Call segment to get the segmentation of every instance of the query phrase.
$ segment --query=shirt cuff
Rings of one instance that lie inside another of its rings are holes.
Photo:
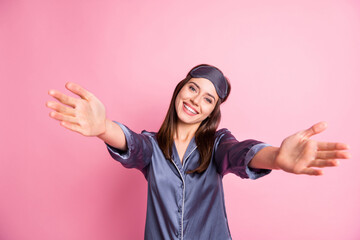
[[[256,179],[264,176],[270,173],[272,171],[269,169],[262,169],[252,168],[248,166],[250,161],[251,161],[257,152],[266,147],[271,146],[271,145],[265,143],[261,143],[253,146],[248,152],[245,157],[245,164],[246,168],[245,170],[250,179],[256,180],[254,179]]]
[[[129,158],[131,154],[131,147],[133,143],[132,140],[131,134],[128,128],[124,125],[116,121],[112,121],[115,123],[119,125],[123,131],[126,139],[127,146],[127,150],[125,151],[121,150],[110,145],[105,142],[104,142],[106,145],[108,150],[113,157],[117,160],[119,160],[119,158],[124,159],[124,160]]]

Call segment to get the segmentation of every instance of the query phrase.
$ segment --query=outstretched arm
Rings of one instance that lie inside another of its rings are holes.
[[[280,169],[290,173],[298,174],[317,175],[321,175],[323,174],[322,170],[317,168],[336,166],[340,163],[337,159],[346,159],[350,158],[349,152],[345,151],[349,149],[349,145],[342,143],[320,142],[310,139],[311,136],[323,132],[327,127],[326,122],[320,122],[307,129],[296,133],[284,139],[280,147],[266,147],[259,151],[249,163],[249,167],[267,169]]]
[[[56,90],[51,90],[47,93],[59,101],[60,102],[51,101],[47,101],[46,106],[56,111],[50,112],[50,117],[60,121],[61,125],[62,126],[68,129],[79,133],[85,136],[97,136],[105,142],[114,147],[124,151],[127,149],[126,140],[123,130],[115,123],[106,118],[105,108],[102,102],[93,94],[76,83],[69,82],[65,85],[68,90],[81,97],[79,98],[81,99],[68,96]]]

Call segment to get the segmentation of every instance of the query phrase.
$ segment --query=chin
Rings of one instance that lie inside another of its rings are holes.
[[[186,124],[191,125],[201,124],[201,122],[205,119],[192,119],[187,116],[179,116],[178,114],[178,121],[179,121]]]

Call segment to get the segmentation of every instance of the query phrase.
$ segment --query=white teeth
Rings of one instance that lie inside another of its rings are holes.
[[[191,112],[191,113],[196,114],[198,113],[196,112],[185,104],[184,103],[185,108]]]

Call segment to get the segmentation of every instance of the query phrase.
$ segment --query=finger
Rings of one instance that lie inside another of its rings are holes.
[[[328,142],[318,142],[318,149],[321,150],[345,150],[350,149],[349,145],[348,145],[344,143]]]
[[[51,90],[47,93],[52,96],[58,100],[62,103],[68,105],[75,108],[77,99],[66,95],[56,90]]]
[[[327,127],[327,123],[325,122],[321,122],[314,124],[314,125],[307,129],[302,132],[302,133],[305,138],[309,138],[314,135],[320,133],[326,129]]]
[[[53,118],[60,121],[66,121],[72,123],[77,123],[77,119],[73,117],[62,114],[55,111],[53,111],[48,115]]]
[[[313,161],[307,166],[310,167],[317,167],[321,168],[326,167],[332,167],[337,166],[339,165],[339,161],[335,159],[329,159],[325,160],[321,159],[317,159]]]
[[[318,151],[316,155],[316,158],[321,159],[349,159],[351,157],[350,153],[343,151]]]
[[[68,122],[63,121],[59,123],[61,124],[60,125],[72,131],[77,132],[81,134],[83,134],[82,132],[82,128],[77,124],[70,123]]]
[[[49,100],[46,104],[46,106],[54,110],[55,110],[60,113],[71,116],[75,116],[75,109],[73,108],[67,107],[63,105],[56,102],[50,101]]]
[[[310,168],[304,168],[300,173],[300,174],[304,174],[314,176],[318,176],[323,175],[323,174],[322,170],[318,169]]]
[[[79,95],[82,99],[89,100],[92,95],[93,94],[86,90],[78,84],[72,82],[68,82],[65,86],[66,86],[66,88],[77,95]]]

